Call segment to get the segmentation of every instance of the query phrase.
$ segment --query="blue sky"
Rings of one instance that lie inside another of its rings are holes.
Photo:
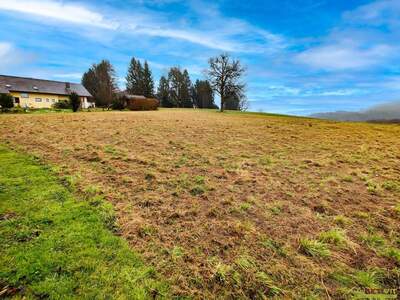
[[[379,0],[375,1],[357,0],[225,0],[215,1],[148,0],[66,1],[52,0],[0,0],[0,73],[75,82],[79,82],[82,74],[93,63],[105,58],[110,60],[116,69],[120,86],[124,88],[124,78],[131,56],[148,60],[156,81],[171,65],[188,69],[193,80],[204,77],[202,72],[207,66],[207,59],[222,52],[228,52],[233,56],[241,59],[246,66],[247,97],[250,103],[250,110],[306,115],[314,112],[363,109],[376,104],[400,99],[400,0]]]

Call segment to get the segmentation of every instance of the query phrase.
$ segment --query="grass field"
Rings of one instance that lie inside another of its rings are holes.
[[[113,204],[116,212],[118,231],[155,271],[170,283],[172,295],[199,298],[277,298],[336,299],[345,298],[366,288],[399,287],[400,280],[400,126],[357,123],[340,123],[300,118],[257,114],[219,113],[209,111],[162,110],[153,112],[105,112],[68,114],[0,115],[0,139],[9,147],[32,154],[46,162],[83,197],[101,197]]]
[[[37,160],[13,152],[0,146],[0,298],[5,297],[48,299],[70,299],[74,298],[97,299],[126,298],[127,294],[133,299],[149,299],[152,295],[167,296],[167,286],[156,279],[156,272],[152,267],[144,265],[138,255],[131,251],[125,241],[111,234],[114,227],[114,216],[112,207],[100,197],[86,197],[86,201],[77,201],[68,189],[59,182],[49,169],[38,164]]]

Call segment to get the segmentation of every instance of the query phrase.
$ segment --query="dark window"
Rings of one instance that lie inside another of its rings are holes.
[[[14,100],[15,104],[19,104],[20,102],[20,101],[19,97],[15,97]]]

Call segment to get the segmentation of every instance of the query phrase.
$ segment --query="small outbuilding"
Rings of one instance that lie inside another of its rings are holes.
[[[130,110],[136,111],[145,110],[157,110],[160,104],[158,100],[153,98],[146,98],[145,96],[141,95],[132,95],[124,91],[119,94],[120,97],[125,101],[126,105],[126,107]]]

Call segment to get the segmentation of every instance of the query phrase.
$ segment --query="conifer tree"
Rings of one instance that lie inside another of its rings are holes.
[[[174,106],[170,99],[169,83],[166,77],[164,76],[163,75],[160,79],[158,88],[157,95],[158,99],[160,102],[161,107],[172,107]]]
[[[145,61],[143,71],[143,84],[142,82],[143,88],[143,95],[148,98],[150,98],[154,97],[154,83],[152,75],[152,73],[147,62],[148,61]]]
[[[144,70],[139,60],[137,60],[133,57],[131,60],[126,78],[126,89],[129,94],[136,95],[144,95]]]
[[[85,87],[91,94],[95,100],[96,106],[101,107],[110,107],[112,103],[116,96],[118,89],[116,82],[115,70],[111,64],[108,60],[103,60],[98,64],[93,64],[91,68],[86,72],[84,74],[82,78],[82,83]]]

